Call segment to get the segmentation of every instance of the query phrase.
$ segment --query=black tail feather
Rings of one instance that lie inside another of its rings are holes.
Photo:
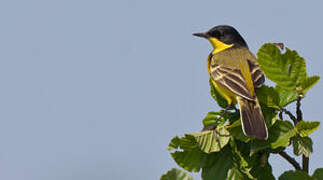
[[[245,135],[257,138],[258,139],[266,139],[268,138],[268,134],[267,129],[261,109],[257,98],[255,101],[251,101],[241,98],[243,97],[238,97],[237,99],[240,109],[240,116],[241,118],[243,131]]]

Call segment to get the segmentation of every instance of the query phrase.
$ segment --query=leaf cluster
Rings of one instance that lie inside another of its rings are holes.
[[[257,54],[259,64],[266,77],[275,83],[274,87],[265,85],[255,90],[260,103],[269,133],[268,140],[260,140],[245,136],[242,130],[239,112],[235,107],[230,110],[222,116],[223,110],[216,112],[208,112],[202,121],[204,127],[214,124],[216,124],[215,130],[210,130],[192,133],[188,133],[183,137],[174,137],[169,144],[168,149],[176,163],[185,170],[191,172],[201,172],[202,180],[220,179],[240,180],[259,179],[274,180],[275,178],[272,173],[272,168],[268,161],[269,155],[283,153],[285,148],[292,145],[295,155],[309,157],[313,150],[313,143],[309,135],[319,128],[320,123],[315,121],[303,121],[298,111],[296,116],[287,110],[286,106],[296,101],[300,109],[300,100],[306,97],[306,93],[320,80],[319,76],[307,76],[305,60],[295,51],[287,48],[284,53],[273,44],[267,43],[260,48]],[[323,179],[323,169],[317,169],[313,175],[311,176],[297,168],[297,171],[287,171],[280,176],[278,180],[303,179]],[[194,179],[185,172],[177,169],[173,169],[161,177],[161,179]],[[210,93],[213,98],[221,108],[225,108],[229,105],[214,87],[210,82]],[[283,117],[288,117],[293,123],[285,119]]]

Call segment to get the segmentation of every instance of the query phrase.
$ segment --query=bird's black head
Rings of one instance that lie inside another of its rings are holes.
[[[225,25],[220,25],[214,27],[208,31],[204,33],[198,33],[192,34],[199,37],[203,37],[208,39],[213,38],[215,38],[220,41],[228,45],[234,44],[233,45],[233,47],[248,47],[245,41],[236,29],[231,26]]]

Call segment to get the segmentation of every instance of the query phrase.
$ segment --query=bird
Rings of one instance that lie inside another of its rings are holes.
[[[213,49],[209,54],[207,60],[207,69],[211,79],[211,81],[215,88],[219,93],[229,104],[227,108],[225,108],[224,112],[228,111],[233,105],[238,104],[239,108],[242,127],[243,132],[246,136],[253,137],[257,139],[266,140],[268,137],[268,132],[264,118],[259,101],[256,95],[255,89],[260,88],[265,80],[264,74],[261,70],[254,54],[250,51],[246,42],[240,34],[234,27],[227,25],[218,25],[205,32],[192,34],[195,36],[207,39],[212,45]]]

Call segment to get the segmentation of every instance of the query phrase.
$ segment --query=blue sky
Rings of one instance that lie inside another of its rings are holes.
[[[167,0],[161,1],[129,0],[109,1],[59,0],[51,1],[33,0],[29,1],[1,0],[0,5],[0,123],[0,162],[0,179],[15,180],[60,180],[147,179],[157,179],[165,172],[176,165],[167,151],[169,140],[174,136],[197,131],[202,127],[201,120],[208,111],[219,109],[210,96],[206,66],[206,58],[211,48],[207,41],[192,37],[193,32],[204,31],[218,24],[228,24],[237,28],[246,40],[253,53],[265,42],[284,42],[287,47],[297,50],[306,60],[310,75],[322,75],[322,51],[323,33],[321,2],[270,1],[266,2],[226,1],[175,1]],[[322,82],[307,94],[303,102],[304,119],[321,121]],[[319,144],[323,131],[320,130],[312,135],[314,143],[314,152],[310,159],[311,172],[315,168],[322,167],[323,145]],[[271,160],[275,176],[292,167],[279,157],[273,156]]]

